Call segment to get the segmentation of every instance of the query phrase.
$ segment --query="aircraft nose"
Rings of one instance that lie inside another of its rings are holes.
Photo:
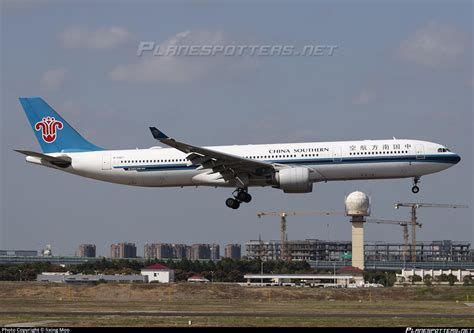
[[[461,158],[460,155],[456,154],[455,153],[454,161],[456,164],[460,162]]]

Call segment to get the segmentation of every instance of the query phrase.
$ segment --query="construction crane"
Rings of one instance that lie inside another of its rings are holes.
[[[318,216],[341,215],[345,215],[345,212],[341,211],[297,211],[287,212],[284,211],[280,212],[261,212],[257,213],[257,217],[262,218],[260,217],[267,216],[280,216],[280,255],[281,259],[285,260],[289,260],[291,259],[287,252],[286,220],[288,216]]]
[[[409,234],[408,229],[408,225],[411,225],[411,221],[388,220],[374,219],[367,219],[366,221],[367,223],[388,224],[392,224],[399,225],[403,227],[403,238],[404,242],[403,259],[405,262],[405,259],[408,254]],[[423,227],[421,223],[416,222],[416,224],[419,228]]]
[[[417,209],[420,208],[468,208],[468,205],[450,204],[444,204],[422,203],[395,203],[395,209],[399,209],[401,207],[406,207],[411,208],[411,217],[412,235],[411,258],[411,262],[416,262],[416,236],[417,214]]]

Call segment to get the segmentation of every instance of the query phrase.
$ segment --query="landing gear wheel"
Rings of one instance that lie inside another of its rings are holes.
[[[235,197],[237,200],[245,203],[249,203],[252,199],[251,195],[246,192],[242,191],[239,191]]]
[[[233,198],[228,198],[225,203],[227,207],[234,209],[238,209],[240,206],[240,202],[237,200]]]
[[[245,194],[244,199],[242,201],[246,203],[248,203],[252,200],[252,196],[250,194],[246,193]]]

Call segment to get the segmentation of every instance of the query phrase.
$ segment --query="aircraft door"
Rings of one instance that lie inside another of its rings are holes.
[[[332,154],[333,162],[341,162],[342,156],[342,148],[339,146],[333,146],[332,149]]]
[[[415,145],[416,159],[425,159],[425,157],[424,146],[421,144],[417,144]]]
[[[108,154],[104,154],[102,160],[102,170],[111,170],[111,156]]]

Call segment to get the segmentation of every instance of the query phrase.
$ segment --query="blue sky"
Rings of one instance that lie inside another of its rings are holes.
[[[41,248],[48,243],[60,254],[72,254],[81,242],[97,243],[99,254],[108,255],[108,244],[120,241],[134,241],[142,255],[144,242],[217,242],[222,245],[259,238],[278,239],[278,220],[257,220],[255,212],[270,210],[340,209],[345,194],[360,188],[372,196],[374,218],[408,219],[408,211],[394,211],[393,202],[406,201],[472,204],[472,3],[467,1],[419,2],[264,2],[154,2],[142,1],[62,2],[44,1],[2,1],[1,24],[2,97],[1,112],[2,165],[0,248]],[[113,149],[155,146],[148,126],[157,126],[173,136],[197,145],[376,139],[396,137],[427,140],[445,144],[463,156],[462,162],[448,171],[422,178],[422,191],[416,196],[410,193],[411,180],[397,180],[316,184],[312,194],[290,195],[269,188],[252,190],[254,201],[235,212],[226,208],[223,201],[230,195],[229,189],[142,189],[97,182],[30,165],[11,149],[19,148],[39,150],[37,142],[16,98],[30,95],[41,95],[75,127],[96,145]],[[181,57],[167,61],[148,56],[136,57],[139,41],[152,41],[162,45],[172,40],[195,43],[317,45],[338,45],[332,57]],[[424,225],[417,237],[421,240],[449,239],[473,241],[472,208],[457,211],[428,209],[419,212]],[[347,220],[335,218],[298,218],[289,222],[289,238],[350,239],[350,230]],[[401,228],[377,225],[366,228],[366,240],[402,241]],[[127,68],[124,75],[116,77],[117,68]]]

